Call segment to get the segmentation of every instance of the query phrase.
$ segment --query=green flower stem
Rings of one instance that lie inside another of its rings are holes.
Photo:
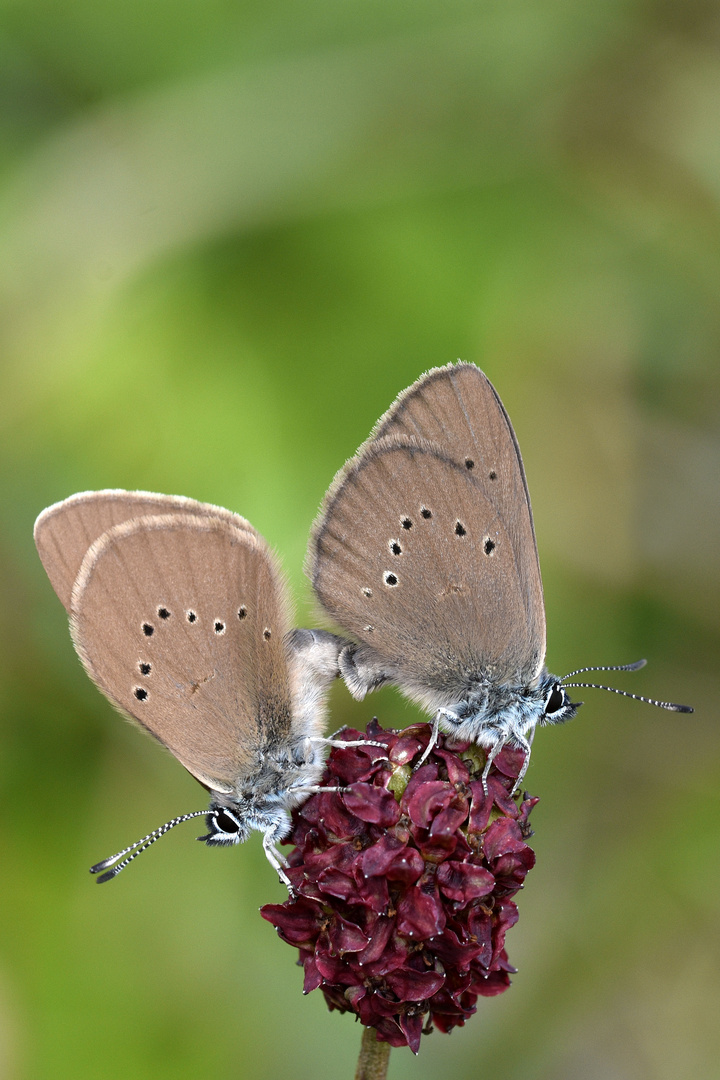
[[[364,1027],[359,1058],[354,1080],[385,1080],[388,1068],[390,1051],[390,1043],[382,1042],[377,1039],[375,1029],[371,1027]]]

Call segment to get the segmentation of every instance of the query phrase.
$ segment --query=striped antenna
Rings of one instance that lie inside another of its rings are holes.
[[[601,684],[582,683],[569,683],[565,681],[578,674],[591,671],[635,671],[644,667],[648,661],[643,659],[636,662],[625,665],[603,666],[582,668],[568,674],[561,681],[561,685],[566,688],[594,688],[608,691],[671,711],[683,713],[693,713],[694,709],[689,706],[668,702],[661,701]]]
[[[105,871],[97,879],[97,883],[103,883],[110,880],[116,876],[143,851],[177,825],[193,818],[208,816],[208,811],[204,810],[182,815],[171,820],[154,830],[145,837],[112,856],[107,858],[90,868],[92,875]],[[113,866],[121,858],[131,852],[129,856],[117,865]]]

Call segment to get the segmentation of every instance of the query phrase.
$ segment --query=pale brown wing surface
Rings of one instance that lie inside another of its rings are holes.
[[[542,586],[529,494],[519,447],[509,418],[495,389],[481,370],[473,364],[458,363],[431,370],[400,395],[375,427],[370,440],[396,436],[409,436],[434,442],[459,465],[466,468],[480,486],[504,524],[517,559],[519,577],[535,638],[540,640],[543,656],[545,651],[545,619]]]
[[[406,438],[374,439],[345,470],[328,496],[311,541],[310,575],[318,598],[329,615],[357,640],[374,651],[394,682],[420,700],[426,687],[459,698],[471,683],[490,677],[495,681],[531,679],[542,665],[544,644],[539,638],[533,611],[529,610],[513,545],[505,524],[473,472],[444,454],[437,446]]]
[[[143,515],[172,513],[216,517],[253,532],[252,526],[241,517],[219,507],[178,496],[110,489],[79,493],[49,507],[40,514],[35,524],[34,537],[41,560],[55,591],[65,608],[69,611],[72,590],[85,555],[90,547],[101,535],[114,526]]]
[[[84,560],[71,597],[71,626],[74,643],[88,673],[110,700],[159,739],[194,776],[213,789],[227,792],[258,769],[259,753],[287,743],[292,724],[289,674],[284,641],[289,625],[284,586],[269,550],[260,536],[221,518],[175,514],[137,518],[111,528],[92,545]]]

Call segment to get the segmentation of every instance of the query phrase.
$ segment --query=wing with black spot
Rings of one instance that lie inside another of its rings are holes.
[[[227,791],[258,769],[258,754],[288,742],[293,731],[291,683],[285,639],[289,626],[286,590],[269,549],[258,535],[218,516],[175,514],[140,517],[111,527],[92,544],[84,559],[71,596],[71,626],[74,643],[88,673],[111,701],[161,741],[195,777],[214,790]]]
[[[435,708],[441,702],[461,700],[471,685],[482,679],[528,681],[540,670],[544,656],[544,616],[525,588],[513,538],[487,488],[467,466],[435,445],[412,438],[398,436],[373,439],[343,471],[327,498],[311,540],[309,569],[316,594],[327,613],[362,646],[364,664],[395,682],[411,696]]]
[[[521,454],[510,419],[495,389],[482,371],[471,363],[456,363],[429,371],[401,394],[375,426],[371,439],[404,436],[430,441],[442,448],[442,452],[471,473],[504,524],[514,551],[525,605],[530,613],[536,636],[542,635],[542,652],[545,653],[545,623],[543,594],[530,500]]]

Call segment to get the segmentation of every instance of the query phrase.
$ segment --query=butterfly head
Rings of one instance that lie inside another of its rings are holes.
[[[547,673],[541,684],[540,689],[543,695],[543,710],[538,721],[541,726],[560,724],[572,719],[583,702],[572,702],[560,679]]]
[[[210,806],[206,819],[208,834],[197,838],[210,846],[227,846],[243,843],[249,836],[251,829],[246,817],[239,808],[234,810],[213,801]]]

